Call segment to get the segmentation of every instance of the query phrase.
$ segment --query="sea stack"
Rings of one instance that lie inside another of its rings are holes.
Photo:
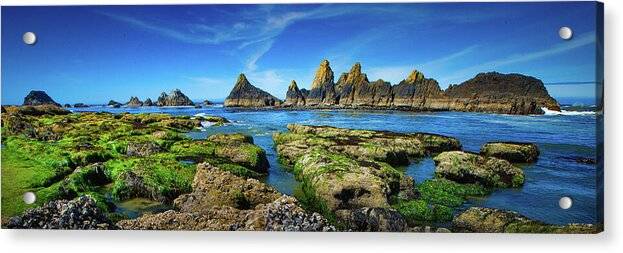
[[[154,104],[150,98],[148,98],[143,102],[143,106],[154,106]]]
[[[194,106],[194,103],[184,94],[178,89],[174,89],[176,90],[171,91],[169,95],[164,92],[162,92],[156,103],[157,106]]]
[[[277,106],[281,104],[280,100],[267,92],[260,89],[254,86],[249,82],[244,74],[240,74],[236,83],[229,95],[224,102],[224,106],[229,107],[254,107]]]
[[[486,112],[510,114],[543,114],[542,108],[546,108],[550,110],[560,111],[560,107],[556,100],[549,95],[542,81],[536,78],[519,74],[503,74],[496,72],[490,72],[486,73],[480,73],[473,78],[458,85],[452,85],[445,91],[445,95],[452,99],[451,110],[464,111]]]
[[[283,105],[284,106],[304,106],[306,98],[302,91],[299,89],[295,80],[292,80],[291,84],[289,85],[288,90],[286,94],[286,99]]]
[[[24,99],[23,105],[29,105],[33,106],[42,105],[54,105],[60,107],[61,107],[61,105],[53,100],[51,97],[46,94],[46,93],[47,92],[34,90],[29,92],[29,93]]]
[[[137,97],[132,96],[134,97],[129,98],[131,99],[125,104],[129,107],[138,107],[143,106],[143,102]]]
[[[311,106],[315,106],[319,105],[330,106],[336,104],[336,96],[334,80],[334,74],[331,68],[330,69],[329,61],[325,59],[321,63],[316,73],[309,92],[309,94],[306,99],[306,105]]]
[[[368,91],[369,81],[366,74],[361,73],[361,64],[358,62],[352,66],[351,70],[347,73],[343,73],[338,80],[337,84],[335,89],[337,94],[338,100],[340,105],[348,106],[355,105],[359,105],[356,101],[364,97],[372,94],[360,94],[362,89]]]
[[[444,96],[443,92],[439,86],[438,82],[434,79],[429,79],[425,78],[424,74],[417,70],[413,70],[406,79],[402,81],[397,85],[393,87],[392,92],[393,99],[392,104],[395,107],[406,107],[413,108],[416,110],[438,110],[445,106],[431,105],[433,99],[443,98]]]

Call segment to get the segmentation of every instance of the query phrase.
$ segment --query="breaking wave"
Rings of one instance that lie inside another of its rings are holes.
[[[595,112],[593,111],[570,111],[562,109],[563,110],[559,111],[549,110],[548,108],[544,107],[540,108],[544,111],[544,115],[557,115],[574,116],[591,115],[595,115]]]

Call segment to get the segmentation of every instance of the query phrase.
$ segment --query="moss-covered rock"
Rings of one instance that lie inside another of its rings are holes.
[[[553,225],[547,224],[530,219],[515,212],[490,208],[476,207],[472,207],[456,216],[453,221],[454,230],[461,232],[496,233],[567,233],[574,234],[597,233],[603,231],[603,227],[599,225],[583,224]]]
[[[175,199],[174,204],[177,209],[186,212],[198,212],[213,207],[224,206],[228,206],[240,209],[251,209],[260,204],[266,204],[274,201],[282,195],[274,189],[262,183],[255,179],[247,179],[237,176],[232,173],[216,167],[208,163],[197,164],[197,171],[194,178],[192,186],[193,190],[191,193],[182,195]]]
[[[358,130],[331,127],[327,126],[311,126],[288,124],[289,133],[275,133],[273,137],[279,156],[284,163],[291,165],[309,149],[316,147],[328,150],[332,152],[344,154],[359,160],[384,162],[393,165],[405,165],[409,163],[409,158],[419,158],[428,154],[451,150],[458,150],[462,147],[456,139],[439,135],[421,133],[405,134],[382,131]]]
[[[532,143],[508,142],[490,142],[485,144],[481,147],[480,154],[484,156],[494,157],[506,160],[510,162],[517,163],[530,163],[536,161],[539,155],[539,151],[537,145]]]
[[[523,171],[519,168],[514,166],[505,160],[491,157],[485,157],[475,154],[459,151],[452,151],[448,152],[444,152],[434,157],[435,165],[436,163],[435,176],[444,178],[461,183],[478,183],[484,186],[505,188],[506,187],[517,187],[523,185],[524,179]]]
[[[298,160],[294,168],[294,173],[298,179],[308,184],[313,189],[313,193],[324,202],[329,210],[352,209],[363,207],[389,207],[388,198],[392,195],[397,195],[400,189],[400,180],[405,176],[387,164],[378,162],[366,162],[352,159],[344,155],[331,153],[320,149],[316,149],[309,152]]]

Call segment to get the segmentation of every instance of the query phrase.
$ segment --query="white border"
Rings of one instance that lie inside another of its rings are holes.
[[[605,31],[606,37],[605,72],[606,143],[605,214],[606,231],[597,235],[461,234],[372,233],[287,233],[253,232],[186,232],[152,231],[29,231],[4,230],[0,231],[0,244],[4,252],[54,252],[54,250],[96,252],[176,252],[263,252],[388,252],[494,252],[498,253],[529,252],[610,252],[623,249],[623,242],[620,237],[622,203],[621,170],[623,166],[619,152],[623,141],[623,135],[619,129],[623,129],[623,119],[614,112],[623,111],[623,100],[616,97],[623,96],[621,72],[623,56],[619,45],[623,45],[621,34],[615,27],[623,27],[623,1],[605,0]],[[166,0],[111,0],[107,1],[79,0],[1,0],[0,5],[97,5],[178,4],[239,3],[263,3],[380,2],[361,0],[357,1],[333,0],[260,1],[238,0],[227,1],[193,0],[176,1]],[[393,0],[392,2],[413,2],[407,1]],[[443,2],[441,1],[417,1],[421,2]]]

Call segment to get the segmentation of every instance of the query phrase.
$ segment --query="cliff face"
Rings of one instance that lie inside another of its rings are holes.
[[[170,94],[166,94],[165,92],[161,93],[161,94],[156,103],[157,106],[193,106],[194,104],[189,98],[178,89],[174,89]]]
[[[329,64],[328,60],[323,60],[320,65],[316,72],[315,77],[312,83],[311,88],[307,97],[305,105],[313,106],[320,105],[328,106],[336,104],[336,94],[334,80],[334,74]]]
[[[549,95],[542,81],[533,77],[519,74],[503,74],[495,72],[481,73],[472,78],[458,85],[451,85],[445,92],[446,96],[450,99],[450,106],[452,110],[466,111],[489,112],[511,114],[538,114],[543,113],[541,109],[543,107],[553,110],[560,111],[560,107],[556,100]]]
[[[229,107],[253,107],[276,106],[281,104],[280,100],[272,95],[254,86],[249,82],[244,74],[240,74],[240,75],[234,87],[224,102],[224,106]]]
[[[336,92],[338,95],[337,100],[340,105],[348,106],[355,105],[371,105],[374,95],[370,86],[370,83],[366,74],[361,73],[361,67],[360,63],[355,63],[349,72],[341,75],[336,85]]]
[[[137,97],[132,96],[134,97],[129,98],[131,99],[126,103],[127,106],[132,107],[138,107],[143,106],[143,102]]]

